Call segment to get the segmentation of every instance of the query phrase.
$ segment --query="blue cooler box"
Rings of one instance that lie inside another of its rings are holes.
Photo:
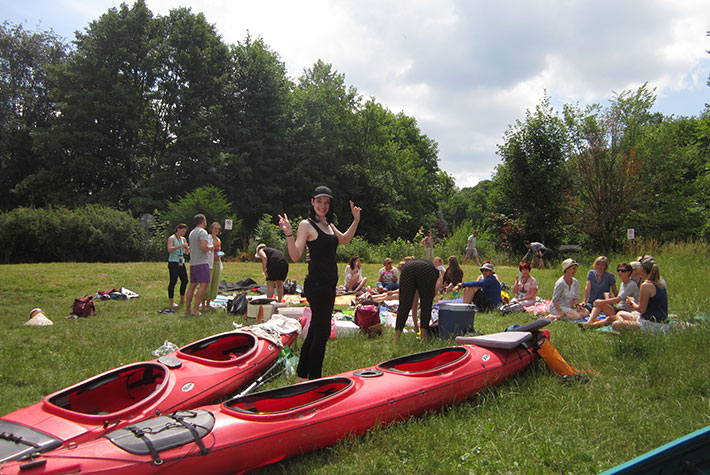
[[[438,322],[438,330],[440,338],[448,338],[464,334],[474,329],[475,306],[473,304],[455,303],[444,303],[439,305]]]

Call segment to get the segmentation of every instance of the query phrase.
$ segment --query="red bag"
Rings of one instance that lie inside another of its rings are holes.
[[[72,307],[72,313],[79,317],[87,317],[91,316],[96,315],[96,312],[92,296],[88,296],[83,298],[76,298]]]
[[[358,305],[355,310],[355,323],[360,327],[362,331],[366,333],[370,336],[381,335],[381,324],[379,312],[379,307],[375,305]]]

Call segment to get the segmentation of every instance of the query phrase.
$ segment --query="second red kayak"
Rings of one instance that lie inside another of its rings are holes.
[[[7,464],[0,469],[1,474],[30,474],[96,472],[116,474],[189,473],[229,474],[246,472],[313,450],[331,445],[346,437],[361,435],[373,427],[398,421],[460,401],[521,371],[537,358],[536,348],[550,334],[545,330],[530,332],[514,332],[486,336],[476,343],[433,350],[389,360],[378,365],[286,387],[237,397],[218,405],[211,405],[152,418],[107,434],[103,437],[77,446],[58,449],[32,458]]]

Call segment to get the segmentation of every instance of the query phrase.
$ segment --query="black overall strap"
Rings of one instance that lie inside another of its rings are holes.
[[[11,433],[6,432],[2,432],[0,435],[0,439],[6,440],[12,442],[27,445],[36,448],[40,448],[40,445],[31,441],[23,439],[23,437],[15,435]]]
[[[185,420],[185,417],[180,415],[176,413],[168,415],[173,419],[189,430],[196,444],[199,446],[201,455],[206,455],[208,452],[208,450],[204,444],[199,434],[195,425]],[[187,417],[195,417],[193,415]]]
[[[150,453],[153,458],[153,465],[161,465],[164,461],[160,458],[159,454],[151,440],[144,436],[150,432],[145,432],[144,430],[134,426],[130,426],[126,428],[131,431],[135,436],[144,442]]]

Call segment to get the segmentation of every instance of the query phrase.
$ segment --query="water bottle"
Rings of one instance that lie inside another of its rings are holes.
[[[152,354],[157,357],[163,356],[171,353],[176,351],[179,348],[174,344],[166,340],[165,340],[162,346],[153,351]]]

